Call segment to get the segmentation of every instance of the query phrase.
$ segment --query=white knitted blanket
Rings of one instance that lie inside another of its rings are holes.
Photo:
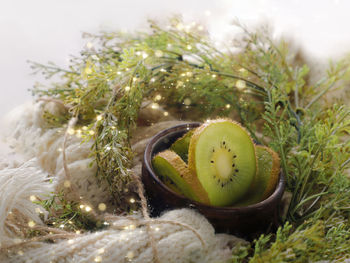
[[[65,175],[63,167],[62,148],[65,128],[46,129],[44,121],[41,116],[44,106],[52,112],[58,109],[53,105],[37,104],[25,104],[7,116],[6,126],[9,127],[6,137],[6,141],[13,149],[17,161],[10,160],[5,155],[0,165],[0,262],[145,262],[153,262],[154,257],[152,248],[150,244],[149,229],[147,230],[142,217],[138,214],[133,218],[121,217],[108,220],[109,227],[105,230],[93,233],[75,234],[69,239],[60,240],[55,243],[39,242],[23,243],[23,233],[29,228],[30,224],[43,225],[39,216],[40,212],[46,216],[45,209],[32,202],[33,196],[42,199],[47,198],[48,194],[64,187]],[[212,226],[203,216],[192,210],[186,209],[180,209],[166,212],[156,222],[151,224],[151,230],[153,234],[158,256],[161,262],[224,262],[230,259],[232,246],[244,241],[232,236],[224,234],[216,234]],[[72,183],[79,189],[79,193],[82,199],[90,204],[97,211],[98,204],[103,203],[107,205],[107,212],[112,210],[107,184],[98,185],[95,176],[96,166],[88,167],[92,160],[89,156],[91,143],[81,143],[80,139],[75,136],[69,136],[66,150],[68,167]],[[146,143],[150,137],[160,130],[178,123],[169,119],[164,122],[159,122],[152,126],[139,128],[134,137],[133,149],[136,153],[134,171],[139,176],[141,171],[140,160]],[[188,224],[195,232],[183,226]],[[181,223],[182,224],[165,223],[169,221]]]

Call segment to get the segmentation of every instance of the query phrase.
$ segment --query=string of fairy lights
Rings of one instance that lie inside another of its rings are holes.
[[[91,136],[95,135],[95,131],[87,126],[83,126],[78,128],[70,127],[66,130],[69,136],[76,136],[77,138],[81,138],[85,135]],[[176,84],[171,82],[171,85],[175,88],[182,86],[186,88],[186,83],[190,81],[190,79],[194,77],[199,80],[192,71],[187,71],[180,74]],[[204,27],[196,22],[192,22],[186,25],[180,22],[176,26],[177,30],[188,32],[194,28],[199,31],[203,31]],[[124,240],[128,240],[129,231],[134,231],[138,226],[134,224],[123,226],[122,230],[127,231],[121,234],[120,239],[120,243]],[[150,109],[157,110],[160,108],[160,103],[163,98],[160,94],[155,94],[154,98],[150,105]],[[103,255],[105,251],[104,247],[96,250],[96,255],[93,262],[103,262]],[[91,213],[94,208],[87,204],[81,203],[78,208],[87,213]],[[58,225],[56,222],[52,222],[53,226],[61,229],[65,229],[67,224],[73,224],[72,220],[67,220],[67,221]],[[247,87],[245,81],[241,80],[237,80],[235,85],[239,90],[243,90]],[[126,261],[131,261],[135,256],[135,252],[130,249],[125,256]],[[93,73],[93,69],[90,64],[82,71],[86,76]],[[107,205],[104,203],[99,203],[97,206],[98,211],[103,212],[107,211]],[[150,55],[143,51],[137,51],[136,55],[140,56],[144,59],[148,58]],[[183,103],[186,107],[191,105],[191,99],[187,97],[183,99]],[[65,180],[63,184],[64,188],[69,188],[73,185],[70,180]],[[37,224],[32,220],[28,220],[28,227],[34,229]],[[161,57],[164,55],[162,50],[156,50],[153,54],[157,57]],[[68,239],[66,245],[75,246],[75,239]],[[104,115],[96,115],[96,121],[98,122],[103,121]],[[33,194],[28,198],[32,202],[37,202],[38,200]],[[42,215],[44,212],[40,207],[35,208],[35,212]],[[130,85],[126,85],[123,90],[130,93],[131,89]],[[94,48],[93,43],[89,42],[85,45],[89,49]],[[160,231],[160,227],[150,226],[153,231]],[[214,79],[218,77],[216,74],[206,73]],[[83,233],[83,231],[78,229],[79,230],[75,230],[75,234],[79,235]],[[129,201],[132,204],[136,202],[135,198],[130,198]],[[164,116],[168,116],[170,112],[166,111],[162,111]],[[101,223],[106,226],[110,226],[110,223],[106,221]],[[192,49],[192,45],[187,45],[186,47],[187,51]],[[92,55],[92,60],[98,60],[97,55]],[[156,81],[156,78],[152,77],[149,81],[152,83]],[[210,16],[211,12],[206,10],[205,15]],[[120,70],[115,73],[118,75],[124,74]],[[131,80],[134,82],[140,81],[135,77]],[[232,106],[226,103],[225,108],[228,109]],[[139,234],[145,233],[143,229],[139,229]],[[17,255],[23,255],[23,251],[19,250]],[[57,151],[61,153],[64,150],[60,147]],[[162,68],[161,67],[160,72],[166,72],[166,69]],[[244,73],[245,69],[241,68],[241,73]],[[110,150],[110,146],[106,146],[106,150]],[[117,129],[113,125],[110,129]],[[169,43],[168,48],[173,47]],[[130,69],[124,69],[127,71]]]

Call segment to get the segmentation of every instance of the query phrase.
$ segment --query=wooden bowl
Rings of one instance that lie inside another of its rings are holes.
[[[175,126],[162,131],[157,134],[151,139],[146,147],[142,167],[142,180],[144,184],[147,197],[152,210],[151,213],[152,216],[157,216],[162,212],[166,210],[185,207],[195,209],[206,217],[212,224],[217,232],[224,232],[246,237],[255,233],[264,232],[271,227],[275,228],[278,224],[279,212],[279,206],[285,187],[285,177],[281,172],[279,181],[273,194],[266,199],[258,203],[244,207],[219,207],[207,205],[191,200],[173,191],[164,184],[157,176],[152,167],[151,161],[154,155],[169,148],[174,141],[185,134],[189,130],[198,127],[202,123],[189,123]]]

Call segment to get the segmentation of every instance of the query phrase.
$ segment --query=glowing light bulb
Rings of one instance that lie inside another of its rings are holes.
[[[178,23],[176,26],[176,28],[180,31],[184,29],[184,25],[182,23]]]
[[[32,228],[37,224],[33,221],[31,219],[28,223],[28,225],[31,229]]]
[[[71,187],[71,182],[69,180],[65,180],[64,183],[64,187],[68,188]]]
[[[82,132],[79,128],[76,132],[76,136],[79,138],[83,135],[81,134]]]
[[[191,72],[186,72],[187,77],[192,77],[193,75],[193,73]]]
[[[154,109],[158,109],[159,108],[159,104],[155,103],[152,103],[151,108]]]
[[[91,74],[92,72],[91,68],[87,67],[86,69],[85,67],[85,73],[87,74]]]
[[[158,57],[162,57],[163,56],[163,52],[160,50],[156,50],[155,52],[155,56]]]
[[[72,128],[69,128],[67,131],[67,132],[69,135],[73,135],[75,132],[76,131]]]
[[[186,106],[189,106],[191,104],[191,100],[189,98],[185,98],[183,102]]]
[[[93,47],[93,43],[89,42],[86,44],[86,46],[88,49],[92,49]]]
[[[134,257],[134,252],[133,251],[129,251],[126,256],[126,257],[128,260],[132,260]]]
[[[246,82],[242,80],[237,80],[236,85],[237,88],[241,90],[246,88]]]
[[[98,209],[101,211],[105,211],[106,209],[106,204],[102,203],[101,202],[98,206]]]

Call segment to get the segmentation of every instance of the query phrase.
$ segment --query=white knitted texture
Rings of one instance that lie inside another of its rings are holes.
[[[10,245],[16,241],[18,237],[17,233],[14,231],[14,227],[8,227],[13,225],[10,218],[13,213],[15,213],[20,216],[26,224],[30,219],[37,224],[42,224],[41,220],[39,217],[38,209],[46,216],[46,211],[41,207],[33,203],[30,199],[31,196],[40,197],[43,201],[54,189],[54,183],[50,182],[47,174],[38,168],[36,161],[34,159],[25,163],[21,166],[17,168],[5,168],[0,171],[0,247],[3,245]]]
[[[26,159],[36,157],[42,169],[53,175],[57,179],[56,190],[63,188],[66,177],[63,167],[63,156],[62,152],[63,148],[64,136],[67,128],[59,128],[49,129],[45,128],[45,123],[42,118],[42,112],[44,108],[51,111],[57,111],[55,104],[51,104],[45,107],[43,103],[27,104],[16,109],[7,116],[7,124],[9,127],[6,137],[8,142],[16,152],[24,155]],[[68,138],[66,151],[67,163],[71,178],[71,182],[79,189],[79,193],[83,200],[87,200],[92,206],[97,207],[99,203],[110,204],[111,198],[108,189],[108,185],[104,182],[98,184],[96,176],[96,164],[89,165],[94,161],[90,156],[92,142],[82,143],[80,138],[72,134]]]
[[[141,227],[131,230],[118,230],[111,226],[108,230],[90,234],[83,235],[80,237],[53,245],[51,244],[42,243],[39,247],[24,251],[23,255],[15,255],[9,258],[7,262],[37,262],[43,263],[52,261],[57,263],[70,262],[92,262],[96,261],[116,263],[122,262],[149,263],[153,262],[153,255],[151,247],[149,244],[149,237],[145,227]],[[236,242],[239,240],[232,236],[224,235],[220,235],[216,236],[213,228],[203,216],[189,209],[178,209],[164,214],[160,219],[169,220],[184,223],[192,226],[202,236],[205,241],[204,247],[192,231],[186,229],[181,226],[170,224],[153,224],[152,229],[156,242],[159,257],[161,262],[173,263],[202,262],[200,263],[213,262],[221,262],[230,258],[231,252],[228,243]],[[134,221],[130,221],[126,224],[132,225]]]

